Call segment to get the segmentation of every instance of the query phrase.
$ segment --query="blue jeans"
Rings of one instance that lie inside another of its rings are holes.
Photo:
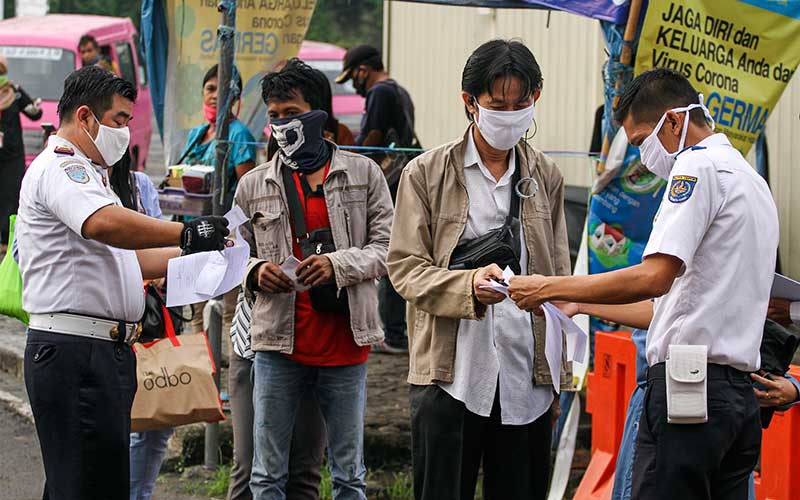
[[[167,451],[167,443],[173,432],[172,428],[130,434],[130,500],[150,500],[153,492],[158,474]]]
[[[293,361],[276,352],[257,352],[254,361],[254,458],[251,477],[251,488],[254,500],[285,500],[290,448],[297,409],[302,396],[309,388],[316,394],[327,427],[328,443],[328,459],[333,485],[333,498],[337,500],[366,500],[366,470],[363,460],[363,434],[366,399],[366,386],[367,364],[330,367],[307,366]]]
[[[639,422],[643,409],[645,390],[637,386],[631,396],[626,417],[622,439],[620,445],[616,466],[612,496],[612,500],[631,500],[633,466],[635,459]]]

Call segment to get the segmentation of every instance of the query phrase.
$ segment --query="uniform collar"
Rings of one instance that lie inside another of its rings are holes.
[[[732,145],[727,137],[724,133],[716,133],[704,139],[697,144],[697,146],[707,147],[706,148],[714,146],[732,146]]]
[[[72,149],[73,153],[72,157],[77,157],[86,161],[94,167],[97,168],[102,168],[101,166],[96,164],[76,146],[68,140],[54,134],[48,138],[48,148],[52,150],[59,146],[64,146]]]

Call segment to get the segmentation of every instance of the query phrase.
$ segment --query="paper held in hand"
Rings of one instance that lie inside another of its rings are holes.
[[[170,259],[167,274],[167,306],[170,307],[198,303],[223,294],[233,289],[243,281],[251,249],[241,236],[238,227],[248,219],[237,205],[224,216],[229,221],[228,228],[234,236],[234,246],[221,251],[203,252]]]
[[[800,301],[800,283],[792,279],[777,273],[775,273],[774,279],[770,295],[771,298],[786,299],[792,301]]]
[[[545,356],[549,366],[555,392],[560,392],[560,371],[563,349],[564,345],[562,335],[566,337],[567,353],[567,359],[571,361],[584,359],[588,336],[577,324],[553,304],[546,302],[542,306],[545,318],[546,330]],[[488,281],[492,284],[480,288],[493,290],[509,297],[507,282],[514,276],[514,272],[507,266],[503,271],[503,284],[493,279]]]
[[[295,286],[295,291],[299,291],[298,292],[307,290],[311,287],[304,285],[298,280],[297,276],[297,272],[299,265],[302,262],[292,255],[284,261],[280,268],[288,278],[294,282]]]

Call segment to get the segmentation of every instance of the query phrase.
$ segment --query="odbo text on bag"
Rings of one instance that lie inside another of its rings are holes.
[[[178,375],[169,374],[165,366],[161,368],[162,375],[155,377],[149,377],[144,380],[143,383],[144,388],[149,391],[155,388],[163,389],[169,387],[174,387],[180,384],[186,385],[190,384],[192,379],[190,374],[187,372],[183,372]]]

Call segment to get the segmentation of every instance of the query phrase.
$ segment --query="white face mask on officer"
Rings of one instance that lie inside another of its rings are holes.
[[[93,138],[87,129],[83,129],[92,141],[105,162],[107,167],[111,167],[120,160],[125,153],[130,143],[130,131],[128,127],[114,128],[102,124],[93,112],[92,115],[99,126],[97,138]]]
[[[534,104],[526,108],[515,111],[495,111],[484,108],[474,100],[473,102],[479,110],[479,114],[476,118],[476,124],[483,138],[495,149],[504,151],[512,149],[522,138],[531,125],[534,113]]]
[[[644,139],[639,147],[641,160],[645,167],[654,174],[664,179],[668,180],[678,154],[684,149],[690,115],[690,111],[697,108],[702,109],[707,120],[711,122],[711,126],[712,130],[716,127],[712,116],[704,104],[704,98],[703,94],[699,94],[699,103],[692,104],[688,106],[669,110],[676,113],[685,112],[684,122],[678,149],[672,153],[667,152],[661,141],[657,136],[667,116],[667,112],[664,113],[650,135]]]

